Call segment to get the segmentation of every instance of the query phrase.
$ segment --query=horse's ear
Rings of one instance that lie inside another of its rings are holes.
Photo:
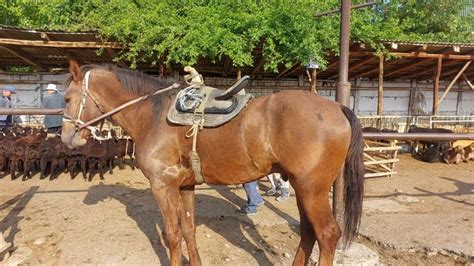
[[[82,80],[83,78],[83,74],[80,68],[78,63],[76,61],[72,60],[70,60],[69,63],[69,71],[72,76],[73,81],[77,82]]]

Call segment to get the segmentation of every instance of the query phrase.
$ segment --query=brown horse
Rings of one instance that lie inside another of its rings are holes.
[[[344,174],[345,218],[344,225],[345,243],[350,242],[357,233],[362,209],[364,167],[362,157],[363,144],[360,124],[354,114],[347,108],[337,103],[304,91],[285,91],[251,100],[248,105],[236,118],[218,128],[205,128],[198,134],[197,149],[201,158],[203,175],[207,184],[239,184],[259,179],[273,172],[286,173],[295,191],[300,217],[301,239],[293,265],[302,265],[307,263],[316,239],[320,249],[319,265],[331,265],[341,231],[331,211],[327,196],[335,179],[339,174]],[[154,196],[160,208],[165,224],[165,237],[170,253],[170,265],[181,265],[181,238],[186,240],[191,265],[201,265],[195,238],[195,211],[194,188],[196,184],[189,157],[193,139],[184,137],[190,127],[173,124],[167,121],[166,114],[176,93],[170,92],[151,97],[114,114],[109,118],[126,130],[136,143],[136,157],[138,166],[148,179]],[[65,116],[85,121],[89,121],[137,97],[148,94],[167,86],[169,82],[158,80],[144,74],[109,66],[79,66],[74,62],[70,62],[71,79],[67,83]],[[90,131],[86,129],[77,130],[77,120],[64,120],[62,132],[62,141],[71,148],[83,145]],[[88,88],[83,82],[89,71]]]

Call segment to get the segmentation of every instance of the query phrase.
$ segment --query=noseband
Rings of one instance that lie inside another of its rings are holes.
[[[65,112],[64,111],[63,118],[63,122],[68,122],[74,124],[75,128],[75,134],[81,130],[85,128],[89,129],[93,137],[97,140],[104,140],[109,139],[98,136],[100,129],[91,125],[106,118],[120,111],[129,106],[139,102],[145,100],[151,96],[157,95],[178,88],[182,85],[179,83],[175,83],[168,87],[154,91],[153,93],[142,96],[129,101],[115,108],[108,112],[103,111],[98,101],[91,93],[89,89],[89,85],[90,71],[86,71],[82,84],[82,93],[81,100],[79,104],[78,109],[76,109],[77,116],[75,118]],[[99,116],[86,122],[82,121],[81,117],[86,107],[86,103],[87,97],[90,97],[91,99],[102,114]]]

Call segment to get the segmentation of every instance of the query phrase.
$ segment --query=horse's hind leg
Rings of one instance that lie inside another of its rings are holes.
[[[190,265],[201,265],[201,260],[197,248],[196,240],[195,233],[196,235],[195,216],[195,194],[194,187],[187,189],[181,189],[180,193],[183,205],[180,221],[181,229],[183,235],[186,241],[189,257]]]
[[[315,242],[316,240],[314,231],[312,226],[310,222],[306,216],[306,214],[302,207],[297,200],[300,217],[300,234],[301,238],[294,261],[293,260],[293,265],[307,265],[310,256]]]
[[[305,215],[312,227],[314,235],[317,239],[320,252],[319,261],[319,265],[332,265],[337,243],[341,235],[341,231],[333,215],[329,205],[328,196],[329,188],[325,189],[316,185],[308,186],[306,183],[303,187],[295,187],[298,205],[300,212],[304,212]],[[309,233],[309,229],[305,228],[306,224],[302,222],[303,228],[306,232],[302,231],[302,239],[300,246],[304,253],[300,256],[300,247],[295,258],[294,265],[302,265],[306,264],[311,251],[308,252],[311,237],[303,238],[303,233]],[[301,263],[303,254],[305,258],[303,264]],[[300,262],[296,260],[300,258]]]

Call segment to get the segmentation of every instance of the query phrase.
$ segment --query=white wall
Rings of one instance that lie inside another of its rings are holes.
[[[68,75],[64,74],[0,74],[0,88],[2,88],[7,84],[11,84],[17,89],[17,95],[13,96],[14,104],[18,107],[39,107],[41,104],[42,92],[49,82],[57,84],[60,91],[64,90],[62,84]],[[432,90],[433,86],[432,81],[414,82],[405,81],[397,82],[386,82],[384,84],[383,115],[409,115],[408,109],[410,98],[410,87],[412,91],[416,88],[420,89],[426,98],[426,106],[423,110],[429,115],[432,109]],[[474,115],[474,91],[469,89],[463,81],[460,88],[456,84],[439,107],[439,114],[444,115]],[[376,81],[353,81],[352,85],[351,106],[358,115],[369,115],[376,114],[377,106],[377,89],[378,85]],[[299,79],[264,79],[252,80],[249,84],[247,91],[258,96],[282,90],[309,90],[309,82],[305,76]],[[335,94],[336,82],[319,80],[317,86],[319,95],[329,99],[335,100]],[[216,78],[205,78],[206,84],[221,88],[229,88],[235,81],[234,79]],[[440,82],[440,89],[439,96],[441,97],[447,85],[447,82]]]
[[[0,74],[0,89],[4,88],[8,84],[12,85],[16,90],[16,94],[12,95],[12,101],[15,107],[24,107],[33,108],[41,106],[42,96],[47,85],[50,83],[56,84],[61,94],[64,90],[62,84],[68,75],[62,74],[53,75],[33,74],[18,74],[14,75],[8,74]]]

